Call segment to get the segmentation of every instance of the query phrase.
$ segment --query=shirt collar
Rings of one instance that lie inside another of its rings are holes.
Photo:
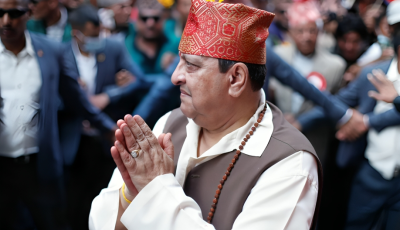
[[[27,53],[31,56],[35,56],[35,52],[34,48],[32,44],[32,40],[29,32],[27,31],[25,31],[26,43],[26,49]]]
[[[245,125],[238,129],[230,133],[225,136],[215,145],[203,154],[198,158],[206,158],[212,156],[216,156],[233,151],[233,150],[237,150],[243,139],[246,135],[250,131],[252,126],[257,122],[259,114],[263,109],[266,102],[265,95],[264,91],[262,89],[260,93],[261,98],[259,106],[256,112]],[[260,157],[263,153],[269,141],[273,131],[272,112],[267,105],[267,109],[263,119],[254,133],[244,147],[245,148],[241,151],[245,154],[251,156]],[[194,146],[198,146],[198,138],[200,130],[200,127],[195,124],[193,120],[189,119],[189,122],[186,128],[187,132],[187,137],[184,146],[188,140],[188,144],[192,143]],[[192,151],[192,157],[197,158],[197,151]]]
[[[76,59],[85,58],[80,51],[79,47],[77,43],[73,38],[71,42],[71,43],[74,55]],[[87,58],[94,58],[94,54],[90,53],[89,52],[89,57]]]
[[[28,31],[25,31],[25,35],[26,43],[25,48],[22,50],[26,50],[29,55],[31,56],[35,56],[35,51],[33,46],[32,43],[31,37]],[[0,53],[4,52],[5,50],[5,48],[0,39]]]

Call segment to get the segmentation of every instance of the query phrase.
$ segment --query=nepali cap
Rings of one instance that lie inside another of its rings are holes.
[[[265,42],[269,34],[268,29],[275,15],[266,11],[246,6],[242,4],[227,4],[210,0],[192,0],[192,4],[185,28],[183,32],[179,47],[180,52],[189,54],[216,58],[255,64],[266,64],[266,46]]]

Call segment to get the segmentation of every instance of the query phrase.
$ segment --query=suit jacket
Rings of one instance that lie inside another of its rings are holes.
[[[98,51],[95,55],[97,67],[97,74],[95,80],[96,85],[95,90],[95,94],[98,94],[109,91],[118,91],[121,89],[116,85],[115,78],[116,73],[124,69],[132,73],[136,78],[135,82],[131,84],[136,87],[130,91],[130,94],[127,94],[118,101],[111,100],[111,103],[102,111],[115,121],[122,118],[126,114],[131,113],[134,108],[138,103],[148,89],[147,83],[143,82],[144,74],[136,64],[132,62],[124,46],[116,41],[114,40],[106,39],[104,48]],[[68,111],[63,111],[60,115],[60,135],[63,141],[62,147],[65,165],[70,165],[74,162],[79,146],[82,128],[82,121],[88,118],[83,115],[79,116],[71,116]],[[69,53],[73,54],[72,41],[66,44]],[[71,56],[74,65],[77,65],[76,60],[74,55]]]
[[[61,106],[72,116],[83,116],[87,117],[94,123],[110,131],[115,124],[103,114],[92,106],[77,82],[78,74],[77,68],[73,60],[72,53],[67,50],[65,46],[51,40],[42,35],[30,33],[33,47],[35,51],[42,77],[42,85],[40,91],[39,127],[38,136],[39,153],[38,156],[38,169],[39,177],[44,180],[50,180],[59,178],[63,173],[63,157],[61,149],[61,144],[63,141],[59,136],[58,121],[58,113]]]
[[[367,75],[375,69],[380,69],[386,74],[391,63],[391,60],[370,65],[364,68],[356,80],[350,83],[347,87],[340,90],[334,98],[336,104],[343,104],[357,109],[360,113],[369,115],[370,128],[372,128],[379,132],[389,126],[400,125],[400,113],[395,110],[397,109],[392,109],[380,114],[374,114],[373,111],[377,102],[368,96],[368,91],[377,89],[369,82]],[[347,141],[340,142],[339,148],[337,154],[337,162],[340,167],[345,167],[361,163],[367,143],[367,133],[354,142],[345,142]],[[314,126],[318,121],[323,121],[328,115],[320,108],[316,108],[298,118],[300,122],[304,127]]]
[[[320,49],[316,49],[315,53],[312,59],[313,62],[313,66],[312,70],[321,74],[325,77],[327,85],[326,91],[334,94],[339,88],[346,65],[344,60],[337,55],[333,55],[324,50]],[[292,88],[285,86],[278,82],[276,82],[275,85],[276,91],[275,89],[276,100],[277,104],[281,110],[285,113],[290,113],[292,109],[292,96],[294,92]],[[293,60],[298,49],[292,44],[289,45],[282,45],[276,46],[274,51],[284,60],[290,65],[293,66]],[[300,114],[312,108],[313,104],[309,101],[305,101],[302,106],[298,114]]]
[[[288,64],[280,57],[274,52],[272,47],[267,45],[267,60],[266,64],[267,68],[267,74],[265,82],[263,88],[265,92],[268,92],[269,80],[272,75],[280,82],[285,85],[290,87],[301,94],[304,97],[314,102],[314,104],[321,106],[326,112],[331,120],[335,123],[339,121],[345,114],[348,107],[343,104],[336,104],[332,97],[329,93],[320,91],[312,85],[297,71]]]

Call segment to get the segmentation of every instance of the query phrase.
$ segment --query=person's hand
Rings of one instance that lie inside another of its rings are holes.
[[[124,69],[117,73],[115,77],[116,85],[120,87],[125,86],[135,81],[136,79],[130,72]]]
[[[343,78],[346,84],[354,80],[358,77],[359,72],[361,69],[361,67],[356,64],[353,64],[347,69],[343,76]]]
[[[363,115],[357,111],[353,109],[353,114],[349,121],[341,127],[337,133],[336,134],[336,138],[342,141],[354,141],[357,139],[366,132],[368,131],[368,127],[366,126],[364,122]]]
[[[387,79],[386,75],[384,74],[382,70],[378,69],[380,70],[374,70],[373,69],[372,74],[368,74],[368,80],[375,86],[378,91],[379,92],[373,91],[369,91],[368,94],[373,99],[383,101],[387,103],[392,103],[395,98],[399,95],[391,81]]]
[[[90,97],[89,99],[92,105],[96,107],[101,110],[102,110],[110,103],[110,99],[108,95],[105,93],[100,93],[102,94],[95,95]]]
[[[120,131],[117,130],[116,135],[117,140],[114,147],[112,149],[112,155],[129,190],[132,192],[133,186],[139,192],[149,183],[158,176],[174,172],[174,160],[173,162],[174,147],[171,140],[171,134],[163,134],[157,139],[142,118],[138,116],[133,117],[127,114],[123,122],[119,121]],[[137,158],[133,158],[130,154],[133,150],[140,150],[140,154]],[[127,181],[130,177],[131,183],[128,185]]]

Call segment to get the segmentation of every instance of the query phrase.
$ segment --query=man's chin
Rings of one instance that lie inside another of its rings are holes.
[[[194,110],[192,106],[182,101],[180,107],[181,110],[183,114],[187,117],[191,119],[194,118],[195,111]]]

